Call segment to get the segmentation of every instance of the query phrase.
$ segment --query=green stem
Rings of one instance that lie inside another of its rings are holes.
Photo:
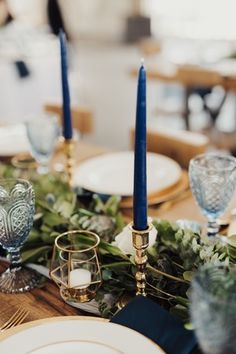
[[[167,273],[161,271],[153,267],[149,264],[147,264],[147,269],[151,270],[150,271],[159,275],[161,275],[167,278],[180,282],[187,284],[189,284],[189,282],[185,280],[174,276]]]
[[[169,297],[176,298],[176,296],[166,292],[160,289],[155,286],[154,286],[147,282],[147,285],[153,289]]]
[[[91,217],[95,215],[96,215],[96,214],[88,210],[81,208],[79,208],[78,212],[81,213],[86,216],[91,216]]]
[[[169,300],[165,297],[160,295],[158,295],[154,294],[153,292],[149,291],[148,294],[153,297],[157,299],[161,299],[167,301]]]
[[[174,261],[171,262],[181,269],[184,270],[184,267],[182,266],[178,263]]]
[[[131,263],[127,261],[123,261],[121,262],[116,262],[108,264],[103,265],[102,264],[101,269],[104,268],[114,268],[124,266],[130,266],[131,264]]]

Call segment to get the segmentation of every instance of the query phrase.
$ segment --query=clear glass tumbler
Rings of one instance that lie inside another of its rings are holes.
[[[32,227],[35,208],[35,197],[33,189],[31,185],[28,181],[21,179],[7,179],[5,180],[0,180],[0,244],[8,253],[10,261],[10,266],[5,272],[0,275],[0,291],[7,293],[15,293],[27,291],[35,287],[40,279],[40,276],[34,271],[24,267],[21,265],[20,249],[25,241]]]
[[[191,317],[199,343],[204,353],[209,354],[232,354],[236,353],[236,338],[235,334],[236,330],[236,274],[235,270],[220,264],[209,264],[200,268],[192,281],[191,302]]]
[[[189,170],[190,185],[194,196],[203,213],[208,218],[207,231],[208,236],[215,236],[218,234],[219,228],[217,220],[224,212],[228,205],[234,193],[236,185],[236,158],[227,155],[219,154],[205,154],[195,157],[190,161]]]
[[[60,135],[60,129],[57,116],[44,113],[46,114],[35,118],[27,122],[26,123],[26,127],[28,139],[30,143],[31,151],[32,155],[38,163],[38,173],[43,174],[47,173],[49,169],[48,165],[54,151],[58,138]]]

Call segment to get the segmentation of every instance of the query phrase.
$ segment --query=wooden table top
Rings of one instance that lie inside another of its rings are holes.
[[[29,315],[25,321],[31,321],[44,318],[58,316],[74,315],[83,314],[83,312],[68,305],[63,301],[61,299],[58,288],[53,282],[49,280],[45,284],[42,288],[36,288],[29,292],[20,294],[5,294],[0,292],[0,323],[3,323],[8,320],[13,313],[21,306],[29,311]],[[5,270],[7,265],[1,261],[0,268],[0,274]]]
[[[0,293],[0,324],[3,323],[21,306],[29,310],[30,313],[26,320],[28,321],[46,318],[55,316],[84,315],[85,313],[68,305],[61,299],[58,288],[52,281],[49,280],[45,283],[44,287],[35,289],[30,292],[22,294],[6,294]],[[182,218],[196,220],[202,222],[204,219],[194,201],[192,196],[187,195],[187,197],[171,206],[168,210],[159,210],[154,208],[150,208],[149,213],[150,216],[156,216],[170,220],[174,220]],[[89,144],[82,143],[78,143],[78,162],[90,157],[110,151],[105,148],[96,147]],[[6,264],[0,261],[0,274],[6,268]],[[235,197],[229,208],[236,207],[236,199]]]

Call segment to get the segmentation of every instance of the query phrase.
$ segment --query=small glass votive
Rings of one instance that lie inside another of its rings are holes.
[[[53,281],[59,286],[61,295],[64,300],[77,303],[88,302],[94,298],[101,283],[101,274],[97,251],[100,240],[99,236],[93,232],[80,230],[74,230],[63,233],[55,239],[55,243],[53,253],[50,271],[50,275]]]
[[[15,169],[15,178],[31,179],[35,176],[37,167],[37,163],[32,156],[27,153],[20,153],[12,157],[11,162],[12,165]]]
[[[236,327],[236,272],[235,268],[228,267],[221,264],[207,264],[199,269],[192,282],[191,297],[191,317],[199,343],[204,353],[209,354],[217,354],[236,353],[236,339],[235,335]]]

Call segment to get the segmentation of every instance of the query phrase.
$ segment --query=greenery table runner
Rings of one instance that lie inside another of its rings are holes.
[[[101,315],[105,317],[111,317],[117,310],[117,302],[125,293],[134,296],[136,284],[135,279],[135,266],[133,254],[126,254],[115,237],[123,230],[125,223],[119,208],[119,197],[112,196],[104,204],[97,194],[89,197],[72,192],[59,173],[35,177],[32,181],[36,195],[36,210],[34,226],[27,241],[24,246],[22,254],[23,261],[39,264],[49,267],[54,241],[59,234],[68,230],[83,229],[94,231],[99,234],[101,239],[99,250],[103,282],[97,293],[96,297]],[[234,237],[231,237],[231,243],[222,244],[216,240],[212,241],[188,229],[181,229],[174,223],[162,220],[153,220],[153,224],[157,231],[156,241],[148,248],[147,287],[149,295],[163,306],[182,319],[188,322],[189,287],[193,272],[202,264],[210,262],[222,262],[226,264],[234,264],[236,260],[236,249],[234,245]],[[9,166],[1,165],[0,170],[1,175],[5,177],[14,177],[15,170]]]

